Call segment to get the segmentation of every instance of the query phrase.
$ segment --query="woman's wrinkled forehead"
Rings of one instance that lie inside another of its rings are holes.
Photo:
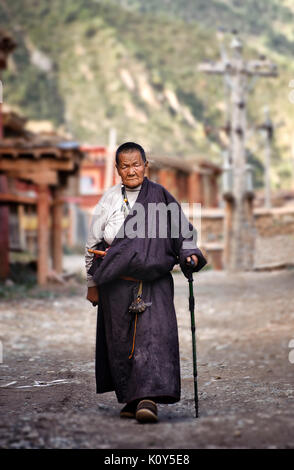
[[[145,163],[140,152],[141,151],[139,151],[135,149],[131,149],[133,150],[123,151],[120,153],[118,155],[119,164],[125,163],[130,164],[137,163],[135,162]]]

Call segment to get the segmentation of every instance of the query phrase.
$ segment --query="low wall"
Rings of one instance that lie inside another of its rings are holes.
[[[282,207],[269,209],[263,209],[259,208],[254,210],[256,233],[255,258],[255,268],[286,264],[294,264],[294,206],[286,206]],[[215,269],[223,269],[222,259],[223,243],[223,219],[224,213],[223,209],[202,209],[201,216],[201,247],[207,256],[209,264]]]

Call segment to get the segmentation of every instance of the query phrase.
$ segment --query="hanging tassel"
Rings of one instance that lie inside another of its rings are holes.
[[[133,356],[135,345],[136,330],[137,326],[138,314],[144,312],[148,306],[149,306],[153,303],[151,302],[146,302],[141,298],[142,294],[143,286],[143,282],[141,279],[138,288],[137,297],[131,304],[129,308],[129,312],[131,313],[135,313],[135,319],[134,330],[132,348],[131,352],[129,356],[130,360]]]

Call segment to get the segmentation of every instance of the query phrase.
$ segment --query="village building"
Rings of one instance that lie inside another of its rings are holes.
[[[0,203],[2,210],[0,214],[1,232],[0,254],[1,260],[0,276],[2,280],[9,276],[9,251],[14,250],[18,251],[27,250],[37,254],[37,273],[38,283],[42,285],[47,282],[49,269],[57,273],[62,273],[63,217],[64,203],[73,200],[78,195],[79,183],[79,169],[83,156],[78,143],[64,139],[61,135],[53,134],[49,135],[27,131],[25,127],[25,119],[13,112],[4,110],[2,114],[3,124],[3,137],[0,141],[0,172],[1,176]],[[30,236],[30,232],[36,235],[35,239]],[[30,219],[33,224],[30,228]],[[51,264],[49,261],[51,254]]]

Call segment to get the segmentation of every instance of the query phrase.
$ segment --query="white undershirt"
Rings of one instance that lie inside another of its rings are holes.
[[[110,245],[114,239],[118,231],[124,222],[125,214],[121,209],[123,202],[121,187],[120,183],[106,191],[94,209],[86,245],[85,257],[86,273],[92,264],[93,255],[86,250],[90,249],[94,249],[99,242],[103,239]],[[130,207],[132,208],[137,198],[141,188],[141,185],[135,188],[126,188],[126,192]],[[94,286],[96,285],[91,275],[87,273],[87,283],[88,287]]]

